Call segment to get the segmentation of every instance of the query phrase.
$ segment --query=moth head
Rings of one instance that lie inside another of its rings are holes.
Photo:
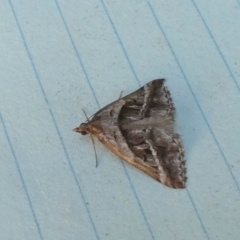
[[[80,126],[73,129],[73,131],[80,133],[83,135],[85,135],[89,133],[89,128],[87,123],[83,123],[81,124],[80,125]]]

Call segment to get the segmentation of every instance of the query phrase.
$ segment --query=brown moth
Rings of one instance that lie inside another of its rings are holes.
[[[174,120],[175,110],[169,90],[164,85],[165,79],[158,79],[150,82],[136,91],[111,103],[95,113],[91,119],[82,124],[73,130],[84,135],[89,133],[96,136],[109,150],[130,164],[141,170],[150,176],[168,187],[177,188],[184,188],[187,180],[184,156],[184,150],[181,141],[180,136],[174,132]]]

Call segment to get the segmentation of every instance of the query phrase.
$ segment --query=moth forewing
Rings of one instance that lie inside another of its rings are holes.
[[[183,147],[181,141],[180,136],[174,132],[174,120],[175,110],[169,90],[164,85],[164,79],[158,79],[150,82],[143,87],[127,96],[120,99],[109,104],[94,114],[93,118],[86,123],[81,124],[75,131],[84,135],[89,132],[94,135],[112,152],[130,164],[139,169],[158,181],[172,188],[184,188],[186,181],[186,172]]]

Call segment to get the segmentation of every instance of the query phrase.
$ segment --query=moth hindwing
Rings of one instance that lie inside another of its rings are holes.
[[[169,187],[176,188],[185,188],[186,180],[186,172],[184,156],[184,150],[181,141],[180,136],[174,132],[174,120],[175,110],[169,90],[164,85],[165,79],[159,79],[149,82],[138,90],[109,104],[94,114],[92,118],[73,130],[84,135],[88,133],[96,136],[109,150],[130,164],[141,170],[158,181]]]

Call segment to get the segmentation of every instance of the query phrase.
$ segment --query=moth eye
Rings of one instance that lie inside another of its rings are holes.
[[[83,135],[86,135],[89,134],[85,131],[84,131],[79,132]]]

